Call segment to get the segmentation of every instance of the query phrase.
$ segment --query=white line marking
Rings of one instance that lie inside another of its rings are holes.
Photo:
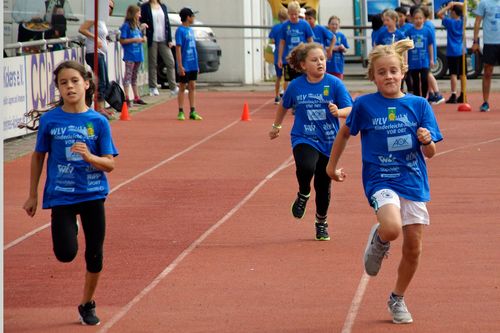
[[[342,330],[342,333],[351,333],[352,327],[354,323],[358,313],[359,308],[369,281],[369,277],[364,271],[354,296]],[[447,150],[439,153],[436,153],[434,157],[442,156],[443,155],[459,150],[476,146],[495,142],[500,140],[500,138],[497,138],[489,140],[480,142],[466,145]]]
[[[150,292],[169,274],[210,235],[214,232],[230,218],[244,205],[271,179],[278,173],[290,166],[293,156],[289,156],[280,166],[269,174],[256,186],[238,203],[223,217],[206,231],[187,248],[161,272],[156,278],[135,297],[111,318],[98,332],[99,333],[107,332],[111,327],[124,317],[133,306],[139,302]]]
[[[109,194],[114,193],[122,187],[132,182],[153,171],[167,163],[189,152],[200,145],[204,143],[223,132],[235,125],[241,122],[241,120],[236,120],[221,129],[199,141],[190,146],[183,150],[160,162],[154,166],[121,183],[116,186],[110,190]],[[4,251],[20,243],[34,235],[50,226],[50,223],[47,223],[33,230],[9,243],[4,246]],[[252,114],[256,113],[269,104],[275,100],[269,100],[253,111],[249,113]]]

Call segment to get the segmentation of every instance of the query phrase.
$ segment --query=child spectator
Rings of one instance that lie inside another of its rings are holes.
[[[314,42],[318,43],[324,46],[326,50],[327,59],[331,59],[333,50],[336,40],[335,35],[330,30],[323,26],[316,24],[317,18],[317,14],[315,9],[310,8],[305,11],[305,18],[311,27],[313,31],[314,36],[313,37]]]
[[[434,39],[431,30],[424,26],[425,17],[422,8],[416,8],[412,14],[413,27],[407,31],[407,34],[413,41],[415,47],[408,52],[408,61],[409,71],[412,78],[413,86],[413,93],[418,96],[426,97],[428,90],[428,83],[429,69],[434,65],[433,48]]]
[[[405,7],[401,6],[394,9],[398,16],[398,22],[397,26],[400,31],[406,36],[406,31],[413,26],[412,25],[408,20],[409,11],[408,13],[408,7]]]
[[[375,40],[375,45],[388,45],[405,38],[405,36],[402,32],[397,29],[397,23],[399,19],[398,15],[394,10],[390,10],[390,9],[383,12],[382,17],[385,28],[378,33]]]
[[[400,87],[406,68],[402,54],[413,45],[412,41],[405,39],[390,45],[379,45],[372,50],[369,56],[368,77],[377,87],[377,92],[357,98],[349,115],[336,137],[327,167],[327,173],[335,181],[342,182],[347,178],[343,168],[336,168],[350,136],[361,133],[362,169],[363,183],[365,194],[376,215],[377,222],[371,229],[364,255],[365,272],[372,277],[377,275],[393,241],[403,235],[402,255],[397,273],[397,278],[394,288],[388,298],[387,305],[394,324],[413,323],[413,318],[406,305],[404,296],[416,272],[421,254],[424,228],[430,221],[426,205],[430,198],[429,184],[425,159],[433,157],[436,152],[436,144],[442,137],[432,109],[424,98],[402,93]],[[397,133],[392,132],[397,128]]]
[[[446,52],[449,71],[450,76],[451,94],[446,103],[450,104],[463,103],[463,91],[457,99],[457,76],[464,74],[463,70],[463,65],[465,54],[465,50],[463,46],[463,22],[462,13],[463,3],[452,1],[438,11],[437,15],[442,21],[443,26],[447,29],[447,45]],[[444,15],[449,11],[449,17]]]
[[[129,98],[129,89],[131,85],[134,96],[133,103],[143,105],[148,104],[142,100],[139,93],[137,85],[137,79],[139,68],[144,61],[143,43],[146,42],[146,38],[141,31],[140,26],[140,18],[141,14],[140,7],[136,5],[130,5],[127,9],[124,23],[120,28],[120,42],[124,51],[123,59],[125,63],[125,74],[123,82],[127,104],[131,106],[132,104]],[[145,28],[145,23],[143,27]]]
[[[178,106],[179,108],[177,119],[183,121],[185,117],[183,109],[184,99],[184,93],[187,84],[188,90],[188,95],[190,107],[190,113],[189,118],[192,120],[202,120],[203,118],[196,112],[195,105],[195,89],[197,77],[199,69],[198,64],[198,55],[197,53],[194,32],[190,26],[193,24],[195,16],[193,11],[189,8],[185,7],[180,10],[179,14],[182,24],[176,31],[175,37],[176,45],[176,52],[179,80]]]
[[[328,27],[334,35],[336,40],[335,45],[333,49],[333,53],[331,58],[327,60],[327,72],[341,79],[345,78],[344,77],[344,54],[349,47],[348,41],[346,37],[343,33],[339,31],[340,25],[340,18],[336,16],[331,16],[328,22]]]
[[[287,62],[287,57],[291,50],[301,43],[313,42],[313,36],[314,36],[311,26],[304,20],[299,20],[299,14],[300,6],[297,1],[290,1],[288,5],[288,12],[289,20],[283,23],[280,35],[280,39],[278,61],[278,66],[283,69],[283,72],[285,80],[285,89],[290,81],[303,74],[294,70]]]
[[[272,28],[268,36],[274,44],[274,66],[276,74],[275,89],[275,104],[279,104],[280,100],[280,88],[282,77],[282,72],[283,74],[282,68],[278,67],[279,50],[280,38],[280,34],[282,23],[288,19],[288,14],[286,8],[281,8],[278,14],[278,19],[280,23],[275,24]]]
[[[316,240],[324,241],[330,239],[328,232],[327,216],[330,199],[331,180],[326,173],[326,166],[333,141],[339,128],[339,117],[345,118],[351,110],[352,100],[346,88],[341,80],[326,73],[326,58],[323,46],[317,43],[302,43],[293,49],[288,58],[288,64],[294,67],[296,71],[305,73],[291,82],[283,97],[282,102],[278,109],[269,135],[271,139],[278,138],[282,123],[288,109],[295,108],[294,123],[291,132],[291,138],[296,167],[296,175],[299,186],[296,200],[293,202],[291,210],[294,217],[301,220],[304,216],[307,202],[310,198],[311,186],[311,181],[314,177],[314,187],[316,194],[316,214],[315,218]]]

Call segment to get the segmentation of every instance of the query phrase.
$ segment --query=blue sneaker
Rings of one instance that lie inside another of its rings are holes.
[[[433,104],[435,100],[435,94],[431,93],[429,93],[429,96],[427,100],[429,104]]]
[[[432,104],[437,105],[442,103],[445,102],[445,98],[439,93],[435,93],[434,96],[434,102],[433,100]]]
[[[480,112],[489,112],[490,110],[489,103],[485,101],[481,106],[480,108]]]

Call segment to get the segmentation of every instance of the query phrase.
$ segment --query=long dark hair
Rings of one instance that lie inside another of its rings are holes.
[[[79,72],[82,77],[85,81],[89,81],[89,87],[86,91],[85,95],[85,99],[86,105],[90,107],[92,105],[94,92],[96,87],[93,81],[93,77],[92,72],[87,70],[85,66],[76,61],[68,60],[70,61],[65,61],[59,64],[53,73],[56,87],[58,88],[58,76],[61,70],[66,69],[73,69]],[[61,98],[58,105],[63,105],[64,103],[63,99]]]

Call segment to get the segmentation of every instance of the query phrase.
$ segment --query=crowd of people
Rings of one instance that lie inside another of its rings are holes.
[[[377,275],[393,241],[402,236],[402,253],[395,284],[386,302],[394,323],[411,323],[413,319],[406,305],[404,296],[417,269],[422,249],[423,229],[430,221],[425,202],[431,200],[425,159],[436,155],[436,143],[443,139],[430,103],[440,103],[442,99],[429,71],[435,56],[435,36],[425,8],[417,6],[410,9],[411,24],[406,20],[408,15],[405,9],[387,10],[379,16],[384,26],[375,31],[368,63],[368,77],[376,86],[378,92],[353,99],[343,82],[344,53],[350,47],[346,37],[340,31],[340,17],[330,16],[327,29],[317,24],[317,12],[313,9],[301,10],[298,1],[290,1],[286,10],[279,12],[281,23],[272,29],[270,35],[277,47],[275,55],[276,74],[275,101],[279,104],[269,135],[270,139],[279,138],[288,109],[294,115],[291,137],[298,189],[291,206],[291,213],[295,219],[303,219],[311,192],[311,181],[315,191],[315,240],[330,241],[327,218],[332,193],[330,181],[345,182],[347,174],[338,164],[350,136],[361,133],[363,182],[366,197],[375,214],[376,222],[371,228],[364,256],[365,272],[372,277]],[[103,263],[103,247],[105,231],[104,202],[109,190],[105,174],[114,170],[114,157],[118,155],[112,139],[110,126],[102,114],[104,96],[109,85],[105,60],[107,28],[104,21],[98,21],[97,45],[94,44],[94,21],[84,21],[79,30],[86,38],[86,61],[92,68],[97,64],[98,80],[96,87],[92,74],[81,64],[71,61],[62,62],[54,71],[54,79],[61,96],[60,105],[41,117],[36,146],[32,158],[29,196],[23,207],[29,216],[34,216],[38,206],[38,189],[46,154],[47,158],[47,173],[42,208],[52,210],[51,224],[54,252],[58,260],[69,263],[77,254],[78,214],[85,234],[86,273],[83,296],[78,310],[82,324],[99,325],[94,296]],[[137,89],[137,71],[144,59],[142,43],[148,43],[150,95],[157,95],[156,58],[159,53],[166,64],[170,64],[169,87],[178,100],[178,120],[184,121],[184,90],[188,89],[189,119],[196,120],[204,119],[196,112],[195,97],[198,63],[194,34],[191,28],[195,15],[191,8],[182,8],[179,14],[182,22],[175,35],[178,81],[178,88],[173,70],[172,39],[166,5],[159,0],[151,0],[141,6],[129,5],[121,31],[120,41],[124,49],[126,98],[130,103],[145,104]],[[451,93],[448,103],[460,102],[462,94],[457,97],[456,84],[464,51],[462,46],[461,3],[451,2],[437,12],[448,32],[448,55],[451,66]],[[488,73],[499,60],[498,36],[491,36],[493,28],[484,28],[485,54]],[[491,15],[492,0],[483,0],[477,10],[478,21]],[[480,111],[488,111],[489,77],[485,74],[484,84],[485,102]],[[68,178],[60,165],[72,168],[74,177]],[[93,93],[97,93],[98,103],[92,109]],[[99,186],[88,186],[90,181],[98,180]],[[283,96],[279,94],[284,76]],[[477,30],[473,39],[477,47]],[[131,87],[134,99],[128,94]],[[406,79],[406,93],[402,87]],[[108,9],[113,11],[113,0]]]

